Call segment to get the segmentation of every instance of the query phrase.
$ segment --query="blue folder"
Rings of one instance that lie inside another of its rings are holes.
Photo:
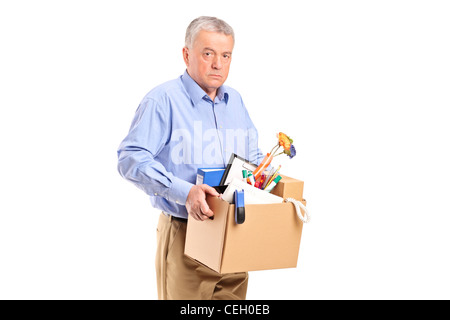
[[[219,186],[223,175],[225,171],[225,168],[199,168],[197,174],[197,180],[196,184],[206,184],[213,187],[215,186]]]

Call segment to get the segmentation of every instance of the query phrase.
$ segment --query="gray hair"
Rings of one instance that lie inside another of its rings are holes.
[[[189,25],[186,31],[185,42],[185,46],[188,48],[192,48],[193,43],[199,32],[202,30],[221,33],[232,36],[234,42],[235,38],[234,36],[234,32],[231,26],[224,21],[215,17],[202,16],[193,20]]]

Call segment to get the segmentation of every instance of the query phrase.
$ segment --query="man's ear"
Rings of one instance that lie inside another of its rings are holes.
[[[183,53],[183,58],[185,63],[188,68],[189,64],[189,49],[186,47],[184,47],[182,51]]]

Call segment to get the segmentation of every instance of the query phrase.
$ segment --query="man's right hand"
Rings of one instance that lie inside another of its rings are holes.
[[[188,213],[196,220],[203,221],[213,216],[214,214],[207,204],[206,199],[206,193],[215,196],[219,196],[219,193],[213,188],[205,184],[201,185],[195,185],[191,188],[186,201],[186,208]]]

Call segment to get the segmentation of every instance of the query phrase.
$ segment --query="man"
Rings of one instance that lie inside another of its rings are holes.
[[[257,146],[257,133],[238,92],[223,85],[228,75],[234,44],[234,32],[228,24],[214,17],[200,17],[191,22],[186,31],[186,42],[182,52],[187,71],[179,78],[165,83],[155,88],[145,96],[137,110],[128,135],[121,144],[118,151],[118,167],[120,174],[148,194],[154,207],[162,210],[157,229],[158,243],[156,262],[158,293],[159,299],[245,299],[248,281],[248,273],[219,274],[184,255],[184,247],[188,215],[197,220],[206,220],[214,215],[206,201],[206,194],[219,196],[215,189],[207,185],[195,185],[197,168],[214,167],[225,167],[232,152],[259,164],[263,157]]]

